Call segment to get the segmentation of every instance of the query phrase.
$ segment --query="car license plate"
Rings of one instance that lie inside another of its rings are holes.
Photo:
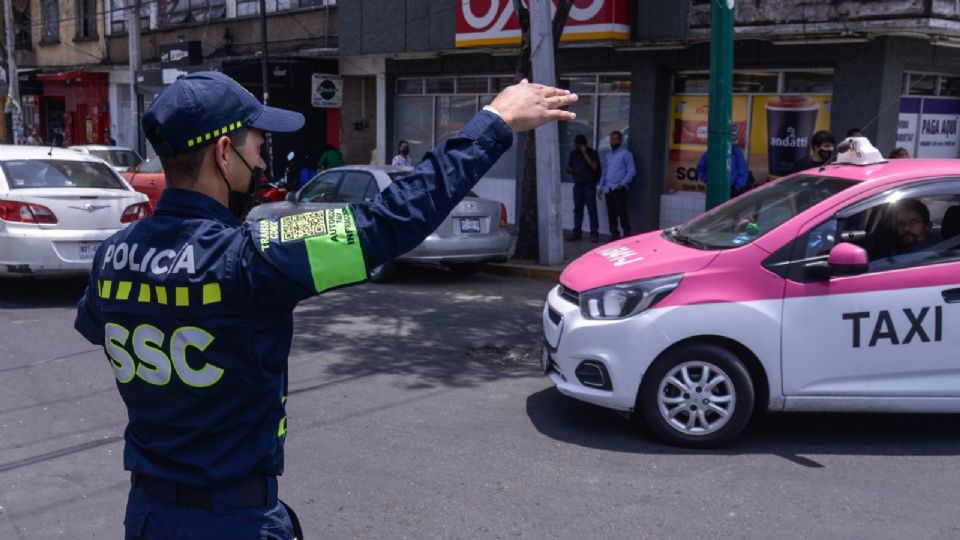
[[[79,244],[79,258],[82,260],[90,260],[94,258],[96,251],[100,244],[100,242],[87,242]]]
[[[549,351],[545,343],[542,345],[541,360],[541,369],[544,374],[548,371],[549,357]]]
[[[466,219],[460,219],[460,229],[461,233],[478,233],[481,231],[479,218],[470,218]]]

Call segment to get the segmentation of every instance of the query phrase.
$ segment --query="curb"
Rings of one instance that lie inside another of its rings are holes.
[[[482,271],[484,272],[502,275],[548,280],[555,282],[559,281],[559,276],[564,268],[508,263],[489,263],[484,265]]]

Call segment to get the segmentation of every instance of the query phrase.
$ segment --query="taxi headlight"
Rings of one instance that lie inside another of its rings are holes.
[[[649,308],[665,297],[681,283],[682,275],[667,276],[617,284],[584,292],[579,295],[581,313],[585,318],[599,320],[608,320],[621,319],[633,316]]]

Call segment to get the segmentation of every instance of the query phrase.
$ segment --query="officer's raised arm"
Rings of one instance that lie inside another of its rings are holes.
[[[503,90],[492,103],[477,114],[457,136],[445,141],[428,153],[420,164],[408,175],[395,181],[371,201],[351,204],[342,209],[302,213],[273,220],[261,220],[252,226],[252,235],[261,255],[280,271],[317,293],[331,288],[365,280],[369,270],[412,249],[433,232],[468,192],[512,144],[514,132],[530,130],[553,120],[573,120],[574,113],[560,109],[577,101],[577,96],[564,90],[524,81]]]

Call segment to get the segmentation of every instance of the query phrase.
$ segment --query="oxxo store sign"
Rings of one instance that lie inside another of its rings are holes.
[[[458,0],[456,35],[456,44],[457,48],[497,45],[509,45],[520,44],[521,32],[518,18],[514,9],[513,0]],[[577,0],[571,8],[561,40],[563,42],[605,40],[630,40],[630,0]],[[528,5],[527,0],[523,0],[524,5]]]

